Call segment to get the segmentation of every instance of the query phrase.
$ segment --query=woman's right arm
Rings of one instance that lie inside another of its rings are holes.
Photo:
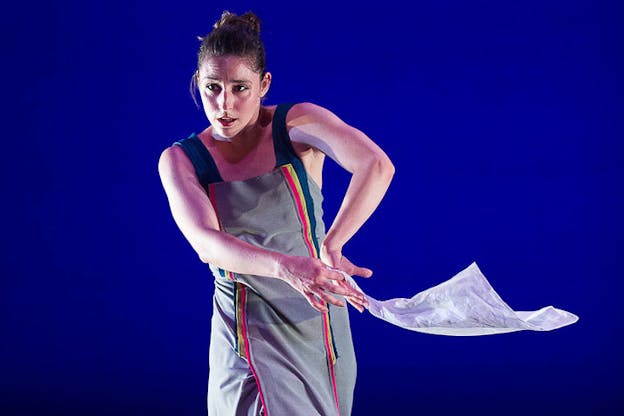
[[[268,250],[252,245],[224,232],[220,232],[217,216],[213,206],[197,178],[192,164],[182,149],[177,146],[171,146],[162,152],[158,166],[159,174],[168,199],[172,214],[177,225],[198,255],[201,261],[235,273],[271,277],[284,280],[305,296],[309,303],[319,311],[325,311],[324,301],[340,306],[345,304],[330,293],[364,298],[361,294],[345,284],[336,285],[332,282],[344,281],[344,276],[340,273],[329,269],[318,259],[307,257],[292,256]]]

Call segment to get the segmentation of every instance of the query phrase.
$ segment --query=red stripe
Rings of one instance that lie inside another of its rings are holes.
[[[302,224],[304,228],[304,238],[310,252],[313,257],[317,257],[315,249],[310,238],[310,229],[309,224],[305,216],[305,212],[303,207],[302,196],[298,192],[297,187],[295,183],[290,171],[285,165],[282,170],[292,190],[295,197],[297,208]]]
[[[305,211],[303,205],[302,196],[298,193],[298,188],[288,166],[288,165],[282,167],[282,171],[286,179],[290,186],[295,199],[301,222],[304,229],[304,238],[312,257],[317,257],[316,251],[310,239],[310,228],[308,220],[305,215]],[[329,337],[330,332],[328,312],[327,311],[323,319],[323,326],[326,350],[328,357],[328,362],[330,370],[330,375],[334,397],[338,414],[340,416],[339,402],[337,390],[333,359],[331,354],[332,348]]]
[[[252,363],[252,356],[249,341],[247,336],[246,313],[245,307],[246,297],[246,290],[245,286],[241,284],[240,287],[241,312],[242,322],[242,333],[244,340],[245,346],[245,350],[248,363],[257,386],[260,397],[264,410],[264,415],[268,416],[268,412],[267,407],[264,400],[264,396],[262,392],[257,374]]]
[[[329,337],[330,328],[329,327],[329,320],[326,314],[323,320],[325,325],[323,325],[325,334],[325,344],[328,355],[328,360],[330,369],[331,377],[333,392],[336,404],[336,407],[338,412],[338,416],[340,416],[339,400],[338,397],[336,381],[334,369],[334,365],[332,357],[330,352],[332,347],[331,348]]]

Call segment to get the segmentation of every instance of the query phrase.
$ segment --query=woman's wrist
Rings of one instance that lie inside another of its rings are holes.
[[[291,276],[289,264],[289,260],[291,260],[291,256],[282,253],[276,252],[275,255],[275,272],[273,276],[278,279],[287,281]]]
[[[342,250],[343,244],[338,242],[333,235],[334,234],[328,233],[321,246],[322,251],[329,252],[341,252]]]

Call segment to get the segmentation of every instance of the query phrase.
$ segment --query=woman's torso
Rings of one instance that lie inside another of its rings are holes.
[[[320,186],[324,155],[319,151],[308,146],[294,143],[290,140],[287,124],[287,118],[293,105],[285,104],[279,106],[263,107],[257,123],[249,130],[231,142],[218,141],[212,137],[210,128],[176,143],[184,148],[194,165],[199,181],[206,191],[217,216],[221,230],[246,242],[259,247],[292,255],[319,257],[321,244],[325,237],[325,228],[322,217],[322,194]],[[215,268],[210,265],[216,277],[225,277],[230,280],[249,280]]]
[[[222,356],[232,350],[247,357],[255,369],[257,385],[262,387],[266,406],[275,414],[297,414],[297,409],[305,409],[306,414],[335,414],[335,406],[339,404],[342,414],[350,414],[356,367],[346,308],[329,307],[329,311],[322,315],[312,308],[301,294],[284,281],[255,275],[236,274],[211,266],[215,279],[215,304],[211,345],[211,369],[216,374],[226,374]],[[179,142],[195,165],[197,174],[215,209],[221,230],[255,246],[296,256],[318,257],[321,244],[325,237],[322,207],[323,197],[319,186],[322,162],[311,148],[303,148],[291,142],[286,125],[286,118],[290,105],[267,109],[271,121],[260,126],[257,142],[239,152],[228,153],[228,143],[215,143],[208,129]],[[284,400],[283,391],[293,391],[292,399]],[[218,384],[223,381],[213,377],[212,382]],[[319,177],[318,182],[313,179],[314,172]]]

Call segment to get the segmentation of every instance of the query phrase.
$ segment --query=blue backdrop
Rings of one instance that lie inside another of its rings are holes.
[[[59,1],[14,3],[1,15],[3,75],[2,213],[0,415],[204,415],[212,278],[173,223],[157,172],[158,156],[167,145],[207,126],[203,113],[195,108],[188,91],[199,41],[225,8],[240,13],[252,9],[262,18],[269,67],[274,79],[267,103],[310,101],[325,106],[381,144],[396,165],[396,176],[380,208],[344,250],[353,261],[374,269],[375,277],[361,286],[378,299],[410,295],[445,280],[475,260],[503,298],[515,309],[530,310],[551,304],[580,315],[579,323],[550,333],[525,332],[478,338],[440,337],[409,332],[356,312],[351,314],[359,371],[354,414],[606,415],[623,413],[622,304],[623,195],[623,13],[618,1],[434,1],[343,4],[339,2],[115,1]],[[325,220],[332,221],[349,177],[330,162],[325,177]]]

